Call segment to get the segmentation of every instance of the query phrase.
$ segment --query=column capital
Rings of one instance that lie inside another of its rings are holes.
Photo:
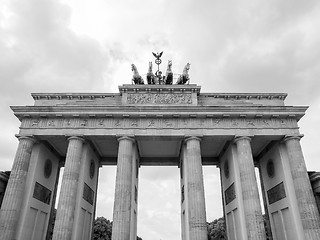
[[[59,161],[58,166],[60,168],[65,166],[65,157],[64,159]]]
[[[118,143],[119,142],[123,140],[129,140],[133,142],[134,144],[135,140],[134,136],[117,136]]]
[[[22,135],[16,134],[18,135],[14,135],[18,138],[19,141],[25,139],[32,141],[34,143],[38,142],[37,141],[37,139],[32,135]]]
[[[305,135],[301,134],[297,134],[293,135],[287,135],[281,140],[284,142],[288,142],[286,141],[291,140],[296,139],[300,141],[300,139]]]
[[[67,136],[67,140],[69,141],[72,140],[76,139],[74,140],[79,140],[83,142],[85,142],[85,138],[82,136],[74,135],[76,136]]]
[[[184,141],[185,143],[189,141],[190,140],[198,140],[200,143],[201,139],[202,141],[201,136],[185,136]]]
[[[234,138],[233,142],[236,143],[241,140],[249,140],[247,141],[251,142],[253,136],[247,135],[236,135]]]

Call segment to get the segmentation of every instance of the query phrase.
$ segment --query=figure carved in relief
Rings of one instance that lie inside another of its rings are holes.
[[[238,120],[233,119],[232,122],[232,126],[238,126],[239,124]]]
[[[81,124],[79,124],[83,127],[87,126],[88,120],[83,120]]]
[[[183,72],[178,79],[176,83],[176,84],[180,84],[181,85],[187,83],[190,79],[188,71],[189,71],[190,67],[190,63],[187,63],[183,70]]]
[[[150,120],[148,126],[146,127],[154,127],[155,125],[155,121],[154,120]]]
[[[255,126],[254,122],[251,120],[247,120],[247,125],[250,126]]]
[[[287,126],[286,122],[282,119],[281,118],[280,123],[282,126]]]
[[[37,126],[40,122],[40,120],[35,120],[32,122],[32,126]]]
[[[169,121],[171,120],[165,119],[163,120],[167,128],[168,127],[172,127],[173,124],[171,124],[173,123]]]
[[[133,73],[133,77],[132,82],[133,80],[134,84],[144,84],[144,82],[142,78],[138,72],[137,67],[133,64],[131,64]]]
[[[99,126],[104,126],[104,120],[99,120]]]
[[[214,119],[213,123],[215,124],[213,126],[219,125],[222,120],[223,119],[217,119],[219,118],[215,119]]]
[[[133,126],[138,127],[138,121],[137,120],[133,120],[131,124],[131,126]]]
[[[149,62],[149,66],[147,76],[147,81],[149,85],[151,84],[155,84],[155,75],[153,74],[152,67],[152,62]]]
[[[116,120],[114,125],[118,127],[122,124],[121,123],[120,120]]]
[[[53,120],[49,120],[48,122],[48,126],[55,126],[55,124]]]

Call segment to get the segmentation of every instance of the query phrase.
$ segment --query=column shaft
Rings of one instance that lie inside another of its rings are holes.
[[[293,180],[297,201],[304,232],[306,239],[311,240],[316,239],[320,239],[320,219],[318,210],[316,204],[312,189],[308,175],[302,151],[300,144],[300,136],[291,136],[284,139],[289,157],[289,161],[291,173]]]
[[[187,178],[187,193],[188,201],[189,225],[189,233],[190,239],[195,240],[207,240],[207,228],[206,219],[205,200],[203,178],[202,165],[200,147],[200,139],[196,137],[191,137],[186,139],[186,154],[184,164],[186,168]]]
[[[75,206],[78,186],[79,174],[81,161],[81,157],[84,139],[83,138],[77,137],[69,137],[69,143],[66,158],[61,188],[56,219],[54,228],[53,239],[56,240],[70,240],[72,236],[72,231],[74,219]]]
[[[26,180],[29,166],[32,149],[35,141],[32,137],[19,137],[19,143],[8,183],[3,201],[1,208],[0,215],[0,239],[5,240],[13,239],[16,228],[20,215],[21,206],[23,198]]]
[[[119,145],[117,165],[116,183],[115,190],[115,195],[113,217],[112,240],[130,240],[130,222],[132,187],[132,161],[133,145],[134,139],[127,137],[121,137],[119,140]]]
[[[241,186],[244,209],[245,213],[246,227],[248,236],[248,240],[262,240],[266,239],[266,237],[263,220],[260,202],[259,197],[258,188],[255,174],[254,165],[251,148],[250,141],[250,137],[237,137],[235,140],[237,147],[237,152],[239,164]]]

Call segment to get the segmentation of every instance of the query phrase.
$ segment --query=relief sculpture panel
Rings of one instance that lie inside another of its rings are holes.
[[[187,93],[188,94],[174,94],[176,93],[168,94],[133,94],[129,93],[127,97],[127,103],[130,104],[192,104],[192,95]]]
[[[71,129],[75,128],[98,129],[113,129],[111,128],[120,129],[269,129],[293,129],[297,128],[297,123],[290,119],[263,119],[265,120],[257,119],[244,119],[204,118],[192,118],[188,119],[182,118],[155,118],[157,117],[149,118],[98,118],[85,118],[81,119],[77,118],[63,119],[59,118],[47,119],[43,118],[35,119],[24,119],[22,122],[21,128],[39,129]]]

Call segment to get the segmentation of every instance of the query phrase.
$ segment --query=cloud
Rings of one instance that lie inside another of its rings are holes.
[[[247,91],[256,92],[262,91],[267,92],[287,92],[291,93],[293,98],[297,98],[301,101],[314,101],[310,98],[317,98],[317,93],[320,89],[318,81],[313,77],[319,73],[320,67],[319,61],[315,59],[315,55],[320,58],[319,52],[312,50],[314,46],[307,44],[302,33],[294,32],[281,37],[277,42],[273,41],[271,47],[265,47],[258,44],[256,46],[244,45],[231,53],[228,57],[221,71],[221,75],[225,82],[225,86],[231,85],[234,90],[241,92]],[[306,95],[307,91],[311,95]]]
[[[153,236],[157,239],[173,239],[177,236],[180,236],[180,182],[179,169],[176,167],[142,167],[140,168],[138,206],[138,235],[144,238],[144,236]],[[166,229],[166,231],[159,231],[159,225],[162,229]]]
[[[97,201],[97,210],[96,208],[97,216],[95,217],[102,216],[112,221],[113,215],[113,208],[114,198],[115,188],[114,190],[115,185],[116,171],[116,166],[106,166],[99,168],[99,178],[98,182]]]
[[[69,28],[71,10],[68,6],[52,0],[41,1],[37,0],[29,0],[22,3],[19,1],[11,1],[10,6],[11,16],[8,20],[10,28],[1,30],[7,37],[7,44],[3,43],[0,47],[5,54],[6,58],[0,62],[1,76],[5,85],[6,92],[13,92],[18,86],[25,90],[42,91],[70,91],[70,89],[77,91],[84,89],[90,90],[94,89],[104,81],[104,76],[109,69],[108,67],[111,57],[109,53],[108,46],[102,46],[97,40],[84,35],[78,35]]]
[[[118,85],[131,82],[132,74],[130,64],[135,63],[141,75],[147,73],[148,61],[155,61],[151,53],[164,51],[160,68],[164,70],[168,60],[173,60],[173,72],[179,74],[187,62],[191,63],[190,75],[191,82],[202,86],[202,92],[285,92],[289,94],[286,100],[286,105],[311,105],[306,115],[299,123],[301,132],[306,134],[301,141],[309,170],[316,170],[320,168],[317,158],[319,151],[315,146],[319,133],[319,126],[320,84],[318,80],[320,73],[320,32],[317,24],[320,20],[320,2],[315,0],[305,2],[297,0],[282,0],[259,1],[250,0],[238,1],[206,0],[199,2],[192,1],[146,0],[139,1],[69,0],[3,0],[0,6],[0,93],[1,98],[0,105],[2,133],[0,137],[1,169],[6,170],[10,169],[17,144],[14,134],[18,131],[19,122],[12,113],[8,105],[33,105],[30,92],[117,92]],[[161,168],[142,167],[140,172],[139,195],[139,225],[138,234],[145,238],[153,237],[165,239],[175,239],[180,237],[180,196],[179,169],[175,167]],[[115,178],[115,167],[106,166],[100,169],[97,214],[112,219]],[[208,221],[220,217],[222,213],[219,171],[210,167],[204,167]]]

